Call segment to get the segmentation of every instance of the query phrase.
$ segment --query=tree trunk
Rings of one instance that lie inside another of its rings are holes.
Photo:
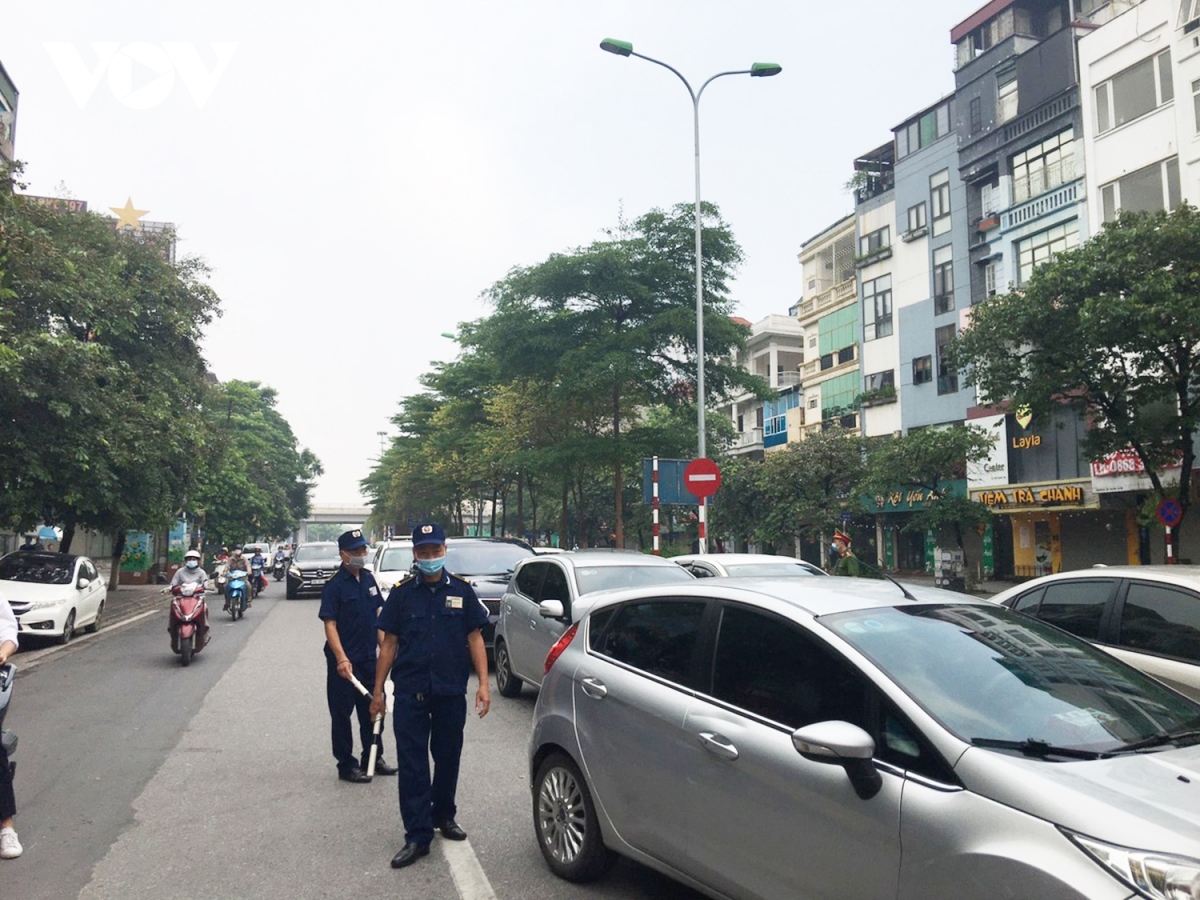
[[[578,520],[578,524],[577,543],[582,547],[588,547],[586,528],[586,514],[585,505],[583,501],[584,495],[584,489],[581,477],[576,486],[576,509]]]
[[[58,551],[65,554],[70,552],[70,548],[75,534],[75,526],[74,522],[68,521],[63,525],[63,537]]]
[[[114,544],[108,588],[108,590],[113,591],[117,590],[119,585],[120,569],[120,564],[126,541],[126,535],[124,529],[116,533]]]
[[[568,549],[570,545],[568,536],[569,522],[569,480],[564,478],[562,486],[562,504],[560,522],[559,548],[563,549]]]
[[[524,510],[523,506],[524,494],[523,488],[524,482],[524,473],[522,468],[518,473],[516,489],[517,495],[516,538],[524,539]]]
[[[620,433],[620,397],[619,386],[614,386],[613,397],[614,470],[615,512],[615,526],[614,533],[616,548],[624,548],[623,493],[623,476],[621,456]]]
[[[536,543],[538,534],[537,515],[537,495],[536,484],[532,476],[528,479],[528,491],[530,499],[531,511],[531,524],[530,528],[533,539],[532,543]]]
[[[498,493],[495,487],[493,487],[492,494],[492,502],[490,520],[490,533],[492,537],[496,536],[496,514],[498,498]]]

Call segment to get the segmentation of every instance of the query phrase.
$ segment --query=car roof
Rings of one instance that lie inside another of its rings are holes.
[[[801,566],[812,565],[805,561],[789,556],[754,553],[707,553],[705,554],[688,554],[672,557],[671,561],[680,564],[687,562],[710,562],[720,564],[774,564],[791,562]]]
[[[515,538],[511,538],[480,536],[447,536],[447,544],[470,543],[497,543],[514,545],[528,550],[529,546],[525,541]],[[412,546],[411,538],[402,538],[383,541],[376,545],[376,549],[406,548]]]
[[[1049,574],[1025,581],[1004,590],[991,599],[995,602],[1002,603],[1014,596],[1048,583],[1094,578],[1137,578],[1184,586],[1200,590],[1200,566],[1180,565],[1151,565],[1145,566],[1127,565],[1099,566]]]
[[[591,611],[625,601],[668,595],[673,598],[717,598],[743,602],[777,612],[798,610],[817,616],[864,609],[946,604],[988,606],[988,600],[951,591],[914,584],[903,584],[914,600],[906,599],[900,587],[890,581],[855,577],[833,577],[822,579],[778,579],[749,577],[734,579],[697,579],[693,581],[607,591],[604,599],[591,607]]]
[[[533,559],[544,562],[551,559],[565,562],[574,567],[639,566],[675,565],[671,560],[661,557],[645,554],[635,550],[597,549],[574,550],[556,554],[535,556]],[[524,560],[521,564],[528,564],[529,560]]]
[[[37,560],[46,563],[54,563],[59,565],[72,564],[81,557],[75,554],[67,554],[49,551],[26,551],[16,550],[0,558],[17,557]]]

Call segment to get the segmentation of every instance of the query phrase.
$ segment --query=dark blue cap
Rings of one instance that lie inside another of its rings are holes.
[[[360,528],[345,532],[338,537],[338,546],[340,551],[350,551],[369,546]]]
[[[444,530],[440,525],[432,523],[418,525],[414,528],[412,534],[412,542],[414,547],[426,544],[444,544],[446,541],[446,536]]]

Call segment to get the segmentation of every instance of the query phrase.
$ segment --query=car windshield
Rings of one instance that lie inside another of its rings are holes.
[[[620,565],[581,567],[576,568],[576,578],[581,595],[602,590],[653,585],[677,582],[688,582],[694,580],[693,576],[681,567],[673,565]]]
[[[824,615],[818,621],[862,652],[931,715],[962,740],[983,744],[1000,741],[1026,746],[1035,743],[1104,753],[1160,735],[1200,728],[1200,706],[1083,641],[1043,623],[999,607],[968,605],[893,607]]]
[[[466,575],[510,575],[517,562],[531,555],[530,551],[518,544],[488,541],[457,543],[452,541],[447,544],[445,568],[452,573]],[[413,562],[412,546],[385,549],[378,567],[379,571],[408,571]]]
[[[295,556],[296,562],[315,561],[322,561],[331,559],[337,557],[336,545],[332,543],[303,545],[297,549]]]
[[[729,576],[734,577],[744,576],[765,577],[816,577],[817,573],[799,563],[787,562],[773,562],[769,563],[749,563],[729,565],[723,565]]]
[[[71,582],[73,563],[72,559],[64,557],[29,556],[14,554],[0,560],[0,580],[60,585],[65,585]]]

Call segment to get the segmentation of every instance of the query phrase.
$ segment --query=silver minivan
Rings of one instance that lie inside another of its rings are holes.
[[[534,831],[543,856],[554,873],[577,882],[600,876],[619,852],[716,898],[832,899],[1105,900],[1200,898],[1200,705],[1087,643],[1045,623],[960,594],[868,579],[815,578],[752,581],[716,579],[618,592],[599,601],[555,643],[536,706],[529,753]]]

